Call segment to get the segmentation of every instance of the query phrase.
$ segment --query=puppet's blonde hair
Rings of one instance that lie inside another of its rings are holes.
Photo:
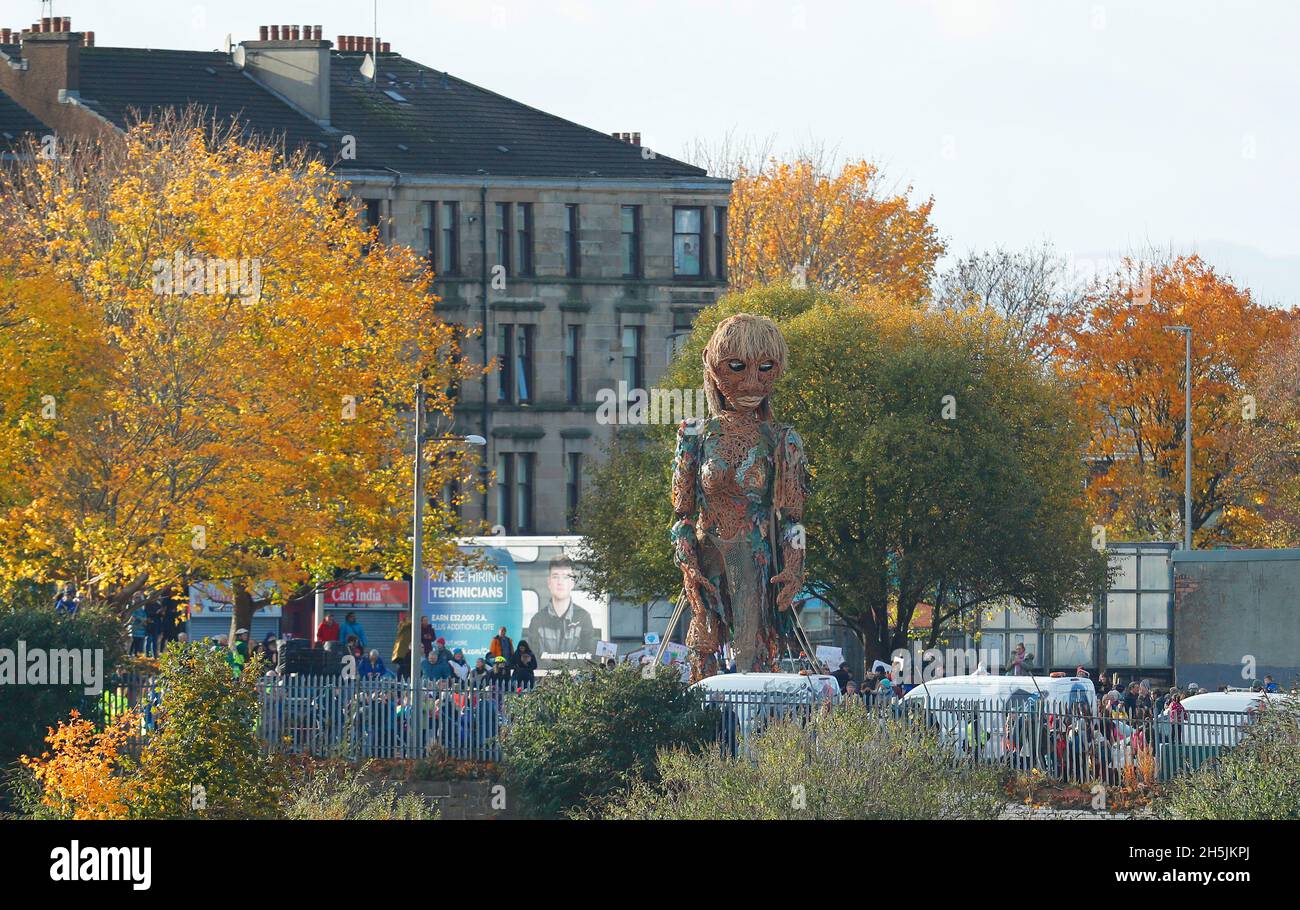
[[[788,348],[776,324],[767,317],[743,313],[726,318],[716,327],[703,352],[704,374],[704,385],[710,413],[715,416],[728,408],[713,379],[713,372],[726,360],[736,358],[748,361],[772,360],[775,379],[784,372],[788,355]],[[762,419],[771,419],[770,401],[765,399],[758,410]]]

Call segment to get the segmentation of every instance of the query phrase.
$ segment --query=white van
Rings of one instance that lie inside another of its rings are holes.
[[[1013,709],[1033,698],[1039,698],[1045,705],[1058,706],[1085,704],[1089,714],[1095,714],[1097,706],[1096,690],[1092,680],[1085,677],[999,676],[984,674],[958,676],[942,676],[918,685],[904,695],[904,702],[922,700],[926,703],[951,701],[972,702],[981,709],[990,710]]]
[[[1077,708],[1087,715],[1095,715],[1097,707],[1096,691],[1091,679],[1083,677],[1007,676],[974,674],[970,675],[939,677],[916,686],[903,696],[903,709],[924,710],[925,719],[959,750],[975,749],[986,758],[998,758],[1004,755],[1009,742],[1004,733],[1017,723],[1023,725],[1025,716],[1017,712],[1072,713]],[[1029,749],[1030,738],[1022,737],[1024,750]]]
[[[785,716],[826,701],[837,702],[840,696],[839,682],[834,676],[791,673],[774,673],[752,672],[745,673],[719,674],[696,682],[691,689],[704,695],[708,702],[725,708],[728,712],[727,725],[724,735],[728,745],[748,755],[748,744],[760,718]]]
[[[1257,692],[1248,690],[1235,690],[1226,692],[1207,692],[1184,698],[1182,704],[1188,713],[1178,734],[1179,740],[1183,745],[1207,746],[1233,746],[1239,743],[1245,730],[1253,722],[1255,714],[1269,705],[1281,703],[1291,696],[1285,694]],[[1167,740],[1172,734],[1170,730],[1170,712],[1167,705],[1160,718],[1161,738]]]

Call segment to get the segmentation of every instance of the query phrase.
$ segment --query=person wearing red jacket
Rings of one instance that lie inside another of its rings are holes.
[[[318,643],[322,643],[330,641],[338,642],[340,628],[338,623],[334,619],[331,614],[326,614],[323,621],[319,625],[316,631],[316,639]]]

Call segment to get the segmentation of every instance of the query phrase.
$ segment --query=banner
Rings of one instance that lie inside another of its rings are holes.
[[[596,659],[597,643],[605,639],[609,628],[609,602],[577,588],[578,538],[534,538],[515,538],[502,543],[493,538],[476,538],[460,547],[467,564],[430,577],[426,605],[434,628],[450,648],[462,647],[469,662],[487,653],[501,626],[517,647],[524,640],[538,659],[539,670],[555,669],[568,663]]]
[[[403,581],[377,580],[354,580],[326,588],[323,592],[325,610],[344,614],[364,610],[398,610],[405,611],[409,609],[409,584]]]

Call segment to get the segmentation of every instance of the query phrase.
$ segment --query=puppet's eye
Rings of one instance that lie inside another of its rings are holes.
[[[727,365],[732,371],[739,372],[745,370],[745,365],[743,361],[737,360],[730,360]]]
[[[758,370],[761,372],[767,372],[773,369],[775,364],[771,361],[765,361],[759,365]]]

